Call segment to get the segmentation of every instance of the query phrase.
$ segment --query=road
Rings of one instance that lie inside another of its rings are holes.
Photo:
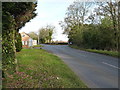
[[[88,52],[84,51],[71,48],[67,45],[48,45],[42,44],[45,46],[42,48],[56,55],[62,59],[78,76],[89,88],[118,88],[118,70],[120,70],[120,68],[118,66],[118,59],[113,57],[100,54]]]

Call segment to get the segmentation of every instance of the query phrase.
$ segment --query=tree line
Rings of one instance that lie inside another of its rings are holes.
[[[114,0],[111,2],[84,2],[76,1],[70,5],[67,9],[66,15],[64,19],[64,21],[60,21],[60,23],[59,23],[64,30],[64,34],[67,34],[69,39],[69,42],[72,42],[73,44],[83,48],[95,49],[110,50],[118,50],[119,39],[119,35],[120,27],[119,29],[120,23],[119,25],[120,17],[120,2],[115,2]],[[94,8],[92,12],[91,13],[92,8]]]
[[[47,26],[40,28],[38,32],[37,33],[39,34],[37,34],[34,32],[32,32],[28,33],[29,36],[34,39],[38,41],[39,45],[41,43],[52,43],[53,35],[53,34],[55,30],[55,26],[51,25],[47,25]]]

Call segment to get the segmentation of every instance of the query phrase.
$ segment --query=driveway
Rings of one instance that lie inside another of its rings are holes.
[[[118,88],[118,70],[120,70],[120,68],[118,66],[118,59],[113,57],[100,54],[93,53],[84,51],[71,48],[67,45],[48,45],[42,44],[45,46],[43,47],[42,48],[56,55],[62,59],[78,76],[89,88]]]

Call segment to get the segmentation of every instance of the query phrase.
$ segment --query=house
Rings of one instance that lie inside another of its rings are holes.
[[[21,34],[20,32],[22,39],[22,45],[23,49],[25,46],[26,48],[30,47],[34,45],[37,45],[37,40],[33,40],[29,35],[24,32],[22,32]]]

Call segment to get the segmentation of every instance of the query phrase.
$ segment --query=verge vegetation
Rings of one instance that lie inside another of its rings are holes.
[[[46,50],[38,49],[22,49],[22,51],[17,53],[18,65],[18,72],[12,73],[13,74],[7,73],[6,79],[3,79],[3,85],[7,85],[2,87],[4,88],[87,88],[87,86],[80,80],[79,79],[71,70],[72,69],[69,69],[67,65],[65,65],[61,59],[54,55],[45,51]]]
[[[87,49],[81,48],[75,45],[68,45],[72,48],[83,50],[85,51],[98,53],[107,55],[115,57],[119,57],[119,55],[118,51],[111,51],[103,50],[91,49]]]
[[[36,47],[43,47],[45,46],[38,44],[40,45],[36,45],[32,46],[33,48]]]

